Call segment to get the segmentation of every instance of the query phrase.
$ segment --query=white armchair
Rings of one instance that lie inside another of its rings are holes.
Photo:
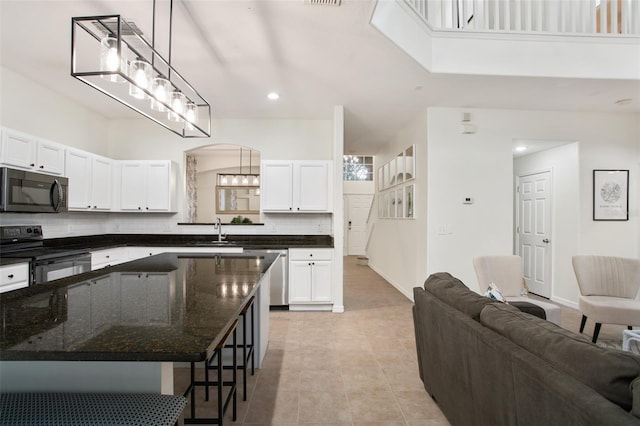
[[[539,306],[545,310],[546,319],[560,326],[561,320],[561,311],[560,307],[551,303],[537,300],[521,295],[523,279],[523,269],[521,257],[514,255],[508,255],[506,256],[483,256],[474,258],[473,263],[481,292],[485,290],[491,281],[498,286],[507,301],[522,301],[531,303]]]
[[[593,335],[592,342],[596,343],[602,324],[610,324],[627,325],[629,330],[634,326],[640,326],[640,300],[638,300],[640,288],[640,259],[604,256],[591,256],[584,255],[572,257],[572,263],[581,294],[578,303],[579,310],[582,314],[580,333],[583,332],[587,319],[590,318],[596,322]]]

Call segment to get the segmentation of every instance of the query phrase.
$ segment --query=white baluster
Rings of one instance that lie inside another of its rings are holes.
[[[629,1],[631,0],[622,0],[621,3],[621,30],[622,34],[628,34],[629,32]]]
[[[611,33],[613,34],[617,34],[618,32],[618,18],[617,20],[618,12],[618,4],[617,0],[613,0],[615,1],[611,1],[611,11],[609,19],[610,19],[611,25]]]
[[[513,31],[510,6],[511,1],[507,0],[503,2],[503,13],[504,29],[507,31]]]
[[[521,0],[513,0],[513,13],[514,17],[513,21],[514,27],[513,29],[516,31],[521,31],[522,29],[522,25],[521,18],[522,20],[521,11],[521,6],[522,8]]]
[[[608,1],[606,0],[601,0],[599,8],[600,12],[600,33],[607,33],[607,5]]]

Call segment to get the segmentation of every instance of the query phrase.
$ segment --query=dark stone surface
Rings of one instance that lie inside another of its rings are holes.
[[[209,245],[216,246],[217,234],[106,234],[100,235],[48,239],[44,241],[46,247],[59,248],[77,248],[98,249],[122,246],[153,246],[160,247],[173,246],[182,247],[197,246],[201,247]],[[274,249],[297,248],[334,248],[333,236],[327,235],[262,235],[226,235],[227,245],[238,246],[248,249]]]
[[[263,275],[276,258],[277,254],[202,254],[167,253],[2,294],[0,301],[1,317],[4,321],[0,337],[0,360],[165,361],[201,361],[211,354],[215,346],[251,296],[255,295]]]

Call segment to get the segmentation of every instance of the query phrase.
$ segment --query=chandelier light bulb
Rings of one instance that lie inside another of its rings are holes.
[[[259,186],[259,180],[258,176],[254,176],[253,179],[253,185],[255,186]]]
[[[166,78],[162,77],[157,77],[152,80],[152,92],[154,96],[151,100],[151,108],[156,111],[161,112],[165,112],[167,108],[163,105],[168,103],[169,97],[169,93],[171,89],[171,84]]]
[[[186,121],[186,126],[187,130],[194,130],[194,128],[193,124],[195,124],[197,120],[197,105],[193,102],[188,102],[186,106],[186,111],[185,115]]]
[[[237,176],[234,176],[232,180],[232,185],[237,185],[238,183],[238,181]]]
[[[248,184],[248,176],[244,175],[246,176],[243,177],[242,184],[245,186],[249,185]]]
[[[228,184],[228,180],[226,175],[223,175],[221,183],[223,184],[221,185],[226,185]]]
[[[135,84],[130,84],[129,89],[129,94],[137,99],[143,99],[147,96],[144,90],[150,90],[150,88],[152,77],[152,66],[147,62],[140,59],[131,61],[129,73],[129,77],[133,80]]]
[[[170,105],[173,112],[169,112],[168,116],[169,120],[176,122],[180,122],[182,119],[181,115],[185,114],[187,99],[185,95],[177,90],[170,93]]]
[[[118,54],[118,43],[116,38],[107,36],[101,39],[100,66],[100,71],[120,71],[121,60]],[[126,81],[118,74],[112,74],[110,75],[103,75],[102,78],[112,82],[122,82]]]

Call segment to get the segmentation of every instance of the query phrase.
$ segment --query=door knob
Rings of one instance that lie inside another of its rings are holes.
[[[550,243],[549,242],[549,239],[546,238],[541,241],[546,244]]]

